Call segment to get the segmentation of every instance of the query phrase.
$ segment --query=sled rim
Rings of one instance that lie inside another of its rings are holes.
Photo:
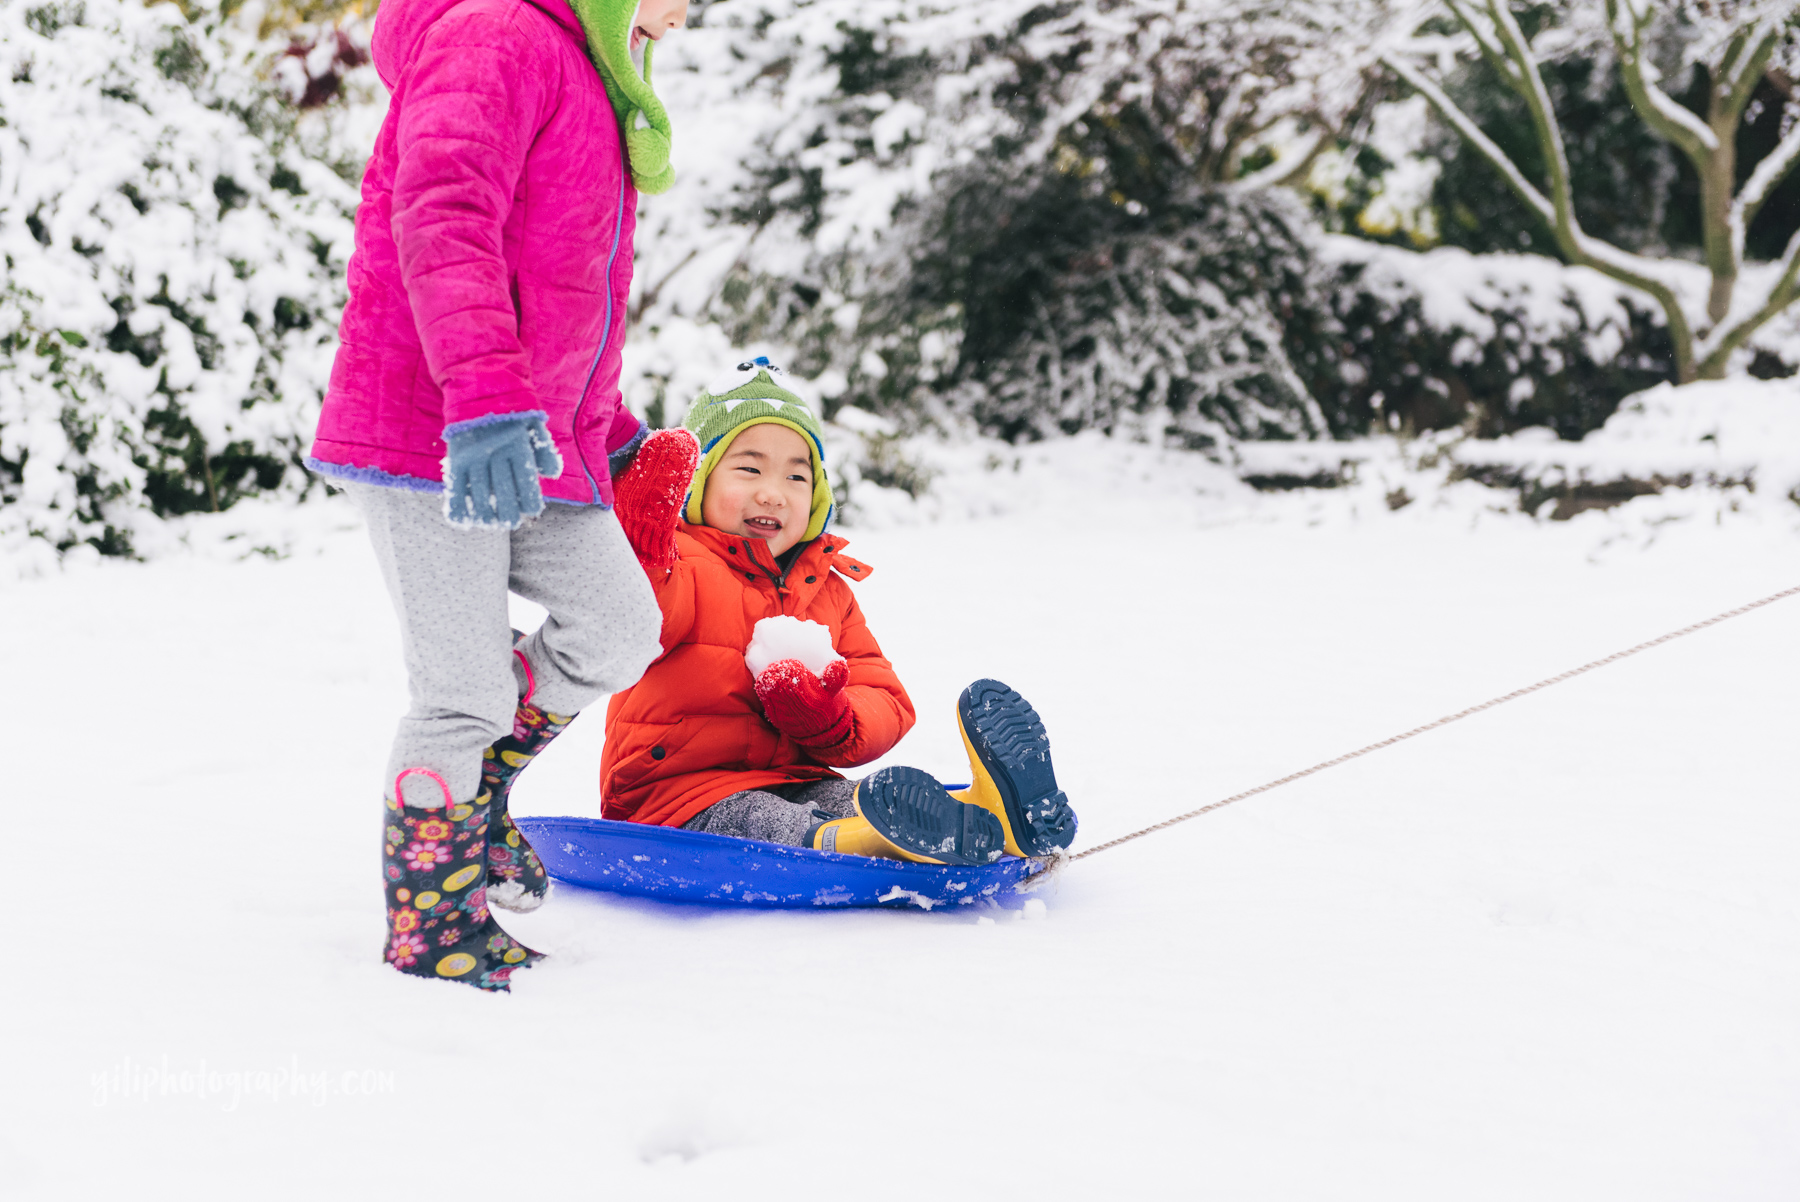
[[[913,907],[928,910],[998,900],[1044,869],[1042,861],[1012,858],[981,866],[943,866],[864,857],[661,826],[581,817],[514,817],[552,878],[566,885],[678,903],[771,909],[832,909],[862,907]]]

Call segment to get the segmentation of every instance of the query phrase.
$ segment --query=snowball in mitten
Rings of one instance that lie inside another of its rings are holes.
[[[829,625],[788,615],[775,615],[758,620],[745,653],[745,661],[753,678],[760,677],[768,666],[779,660],[790,659],[799,661],[814,673],[823,674],[827,667],[841,658],[833,645],[833,638]]]

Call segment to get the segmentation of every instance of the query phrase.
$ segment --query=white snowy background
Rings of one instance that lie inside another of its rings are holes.
[[[382,964],[377,775],[405,695],[393,615],[351,508],[277,495],[141,528],[148,563],[64,557],[14,525],[0,565],[0,727],[11,737],[12,869],[23,916],[0,1056],[0,1177],[6,1198],[367,1198],[472,1192],[615,1199],[1095,1198],[1787,1200],[1800,1191],[1799,596],[1497,710],[1073,865],[1031,902],[949,912],[761,913],[663,905],[566,888],[507,928],[550,955],[503,998],[402,977]],[[1582,442],[1452,435],[1234,447],[1223,462],[1092,433],[1033,446],[912,435],[853,410],[829,428],[847,492],[852,553],[876,568],[857,596],[920,709],[921,724],[885,761],[962,774],[952,704],[969,679],[994,675],[1022,690],[1047,721],[1059,776],[1082,819],[1077,851],[1800,582],[1800,382],[1736,380],[1642,393]],[[1428,320],[1480,327],[1472,296],[1555,296],[1568,285],[1601,330],[1619,290],[1524,256],[1484,260],[1437,251]],[[715,230],[663,294],[669,317],[632,347],[632,370],[677,392],[729,351],[720,330],[681,317],[682,288],[745,249]],[[523,814],[598,814],[599,703],[522,776],[514,805]],[[315,210],[266,189],[224,224],[259,221],[327,305],[297,232],[342,221],[325,181]],[[1662,492],[1554,522],[1528,491],[1655,480]],[[674,197],[647,204],[643,281],[669,274],[683,213]],[[859,477],[874,447],[901,454],[932,481],[918,499]],[[695,189],[729,142],[731,127],[677,118]],[[1322,474],[1337,488],[1259,493],[1242,478]],[[294,388],[325,362],[296,335],[286,351]],[[54,399],[39,379],[0,397],[42,415]],[[240,332],[227,357],[245,373],[267,349]],[[117,251],[168,264],[179,254],[146,241]],[[19,307],[104,304],[103,290]],[[194,138],[193,155],[262,153]],[[253,277],[232,305],[273,304]]]
[[[336,500],[277,514],[291,557],[234,559],[247,522],[163,562],[77,568],[2,592],[0,723],[14,736],[14,881],[26,921],[8,1013],[1,1151],[12,1197],[370,1197],[479,1181],[581,1198],[949,1198],[1788,1199],[1800,1181],[1800,760],[1793,735],[1800,598],[1784,601],[1544,693],[1071,866],[1035,906],[959,912],[755,913],[662,905],[566,889],[509,928],[552,955],[501,998],[399,976],[382,964],[375,778],[404,695],[392,615],[352,511]],[[1022,456],[1018,470],[961,472],[962,511],[853,529],[853,552],[876,567],[858,595],[923,716],[889,760],[956,777],[955,693],[980,674],[1020,687],[1048,721],[1059,776],[1082,816],[1078,850],[1799,582],[1794,516],[1713,499],[1655,524],[1601,511],[1550,524],[1441,496],[1390,512],[1380,485],[1263,498],[1202,461],[1091,441]],[[520,812],[597,814],[598,706],[521,778]]]

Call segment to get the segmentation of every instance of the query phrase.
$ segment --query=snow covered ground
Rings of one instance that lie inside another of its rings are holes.
[[[0,1152],[8,1197],[354,1198],[501,1189],[559,1198],[680,1199],[1158,1198],[1303,1199],[1791,1199],[1800,1189],[1800,761],[1794,734],[1799,597],[1455,726],[1072,866],[1036,906],[975,912],[745,913],[663,906],[566,889],[511,929],[552,956],[502,998],[398,976],[381,963],[377,777],[403,694],[392,616],[352,513],[335,502],[302,508],[289,559],[192,554],[0,583],[0,720],[13,737],[13,878],[24,916],[4,1044]],[[924,716],[892,759],[960,776],[952,702],[969,678],[994,674],[1034,699],[1089,846],[1800,581],[1796,520],[1754,512],[1632,526],[1614,509],[1547,524],[1466,504],[1387,507],[1366,489],[1254,497],[1191,458],[1099,454],[1075,441],[994,470],[1004,488],[944,479],[936,523],[868,519],[851,550],[877,569],[858,594]],[[599,707],[522,778],[520,812],[596,814]]]

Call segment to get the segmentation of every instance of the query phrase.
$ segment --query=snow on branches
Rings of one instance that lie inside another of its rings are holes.
[[[1395,41],[1382,60],[1498,171],[1510,190],[1550,228],[1566,260],[1594,268],[1655,298],[1671,331],[1679,381],[1721,377],[1755,332],[1800,297],[1800,233],[1795,233],[1777,262],[1747,268],[1744,262],[1745,231],[1775,187],[1800,163],[1800,103],[1793,98],[1792,80],[1800,55],[1800,12],[1787,0],[1571,0],[1516,11],[1508,0],[1446,0],[1419,12],[1414,38]],[[1598,52],[1615,56],[1631,105],[1643,123],[1689,158],[1699,178],[1705,285],[1696,288],[1695,272],[1683,263],[1628,251],[1585,232],[1578,217],[1564,138],[1540,65],[1561,55]],[[1445,79],[1459,57],[1480,61],[1525,103],[1544,164],[1542,177],[1534,180],[1447,94]],[[1751,110],[1753,93],[1765,79],[1780,79],[1787,99],[1780,140],[1739,185],[1738,133],[1759,114]],[[1698,110],[1677,100],[1664,84],[1699,72],[1708,84]],[[1445,17],[1457,34],[1444,35]]]
[[[1201,181],[1244,191],[1293,178],[1325,140],[1342,132],[1362,104],[1382,31],[1391,18],[1384,3],[1350,0],[1317,3],[1310,0],[1219,0],[1198,4],[1185,0],[1138,0],[1132,3],[1079,5],[1034,30],[1027,44],[1038,61],[1070,63],[1061,80],[1069,112],[1104,117],[1137,108],[1153,125],[1168,154]]]
[[[297,140],[292,112],[264,76],[267,48],[201,12],[190,23],[175,6],[144,7],[120,0],[54,0],[0,6],[0,37],[8,62],[0,82],[0,242],[7,266],[0,315],[0,547],[29,552],[89,545],[109,554],[128,554],[146,526],[172,514],[224,508],[247,492],[306,487],[296,458],[310,432],[329,369],[355,199],[353,187]]]

